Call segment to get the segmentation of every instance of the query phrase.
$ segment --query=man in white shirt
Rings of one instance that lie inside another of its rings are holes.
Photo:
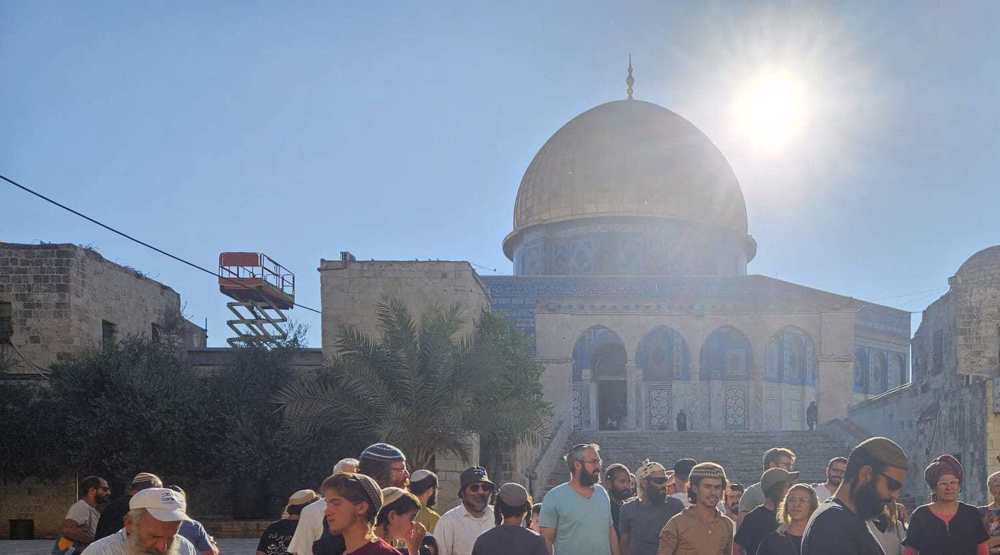
[[[326,502],[322,491],[320,498],[302,509],[296,529],[287,549],[289,553],[300,555],[312,555],[314,542],[320,539],[323,533],[326,507]],[[332,474],[343,473],[356,473],[359,462],[356,458],[346,458],[338,461],[332,470]]]
[[[471,555],[476,540],[482,533],[495,527],[493,507],[489,505],[489,501],[496,488],[495,484],[490,480],[484,467],[469,467],[460,474],[460,486],[459,497],[463,503],[441,515],[433,534],[438,546],[438,555]]]
[[[179,555],[197,555],[196,549],[192,543],[178,534],[181,524],[188,519],[186,512],[186,500],[182,494],[167,488],[147,488],[135,494],[129,501],[129,512],[125,518],[124,527],[116,533],[90,544],[81,555],[129,555],[135,553],[167,553]]]
[[[56,544],[53,549],[53,553],[63,553],[70,552],[70,548],[80,551],[94,540],[100,516],[97,506],[105,503],[110,494],[110,489],[106,480],[97,476],[89,476],[81,480],[79,487],[82,496],[68,510],[63,523],[60,537],[56,539]]]
[[[835,496],[837,489],[841,483],[847,467],[847,459],[844,457],[835,457],[829,461],[826,470],[826,475],[827,479],[825,483],[815,485],[814,488],[820,503]]]

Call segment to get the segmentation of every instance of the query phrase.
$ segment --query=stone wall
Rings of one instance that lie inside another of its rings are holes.
[[[488,293],[469,263],[445,261],[356,261],[345,253],[344,260],[322,260],[320,266],[322,310],[322,344],[325,355],[329,357],[335,352],[337,338],[342,326],[355,326],[369,334],[377,331],[376,307],[384,299],[390,297],[399,299],[406,303],[414,319],[419,320],[421,314],[434,305],[446,308],[455,303],[461,305],[466,323],[462,332],[471,332],[474,321],[482,310],[490,306]]]
[[[60,531],[67,509],[77,500],[77,481],[73,478],[62,478],[47,483],[33,478],[22,482],[8,482],[0,480],[0,538],[9,538],[11,521],[16,520],[30,520],[34,522],[34,537],[39,538],[55,537]]]
[[[117,339],[134,335],[151,336],[155,324],[160,330],[177,329],[186,344],[205,345],[204,330],[183,320],[180,313],[180,297],[174,290],[131,269],[109,261],[93,250],[69,244],[47,244],[31,245],[0,243],[0,302],[11,303],[13,332],[12,343],[33,364],[45,368],[58,361],[81,351],[101,347],[105,321],[112,325]],[[31,371],[31,365],[23,361],[13,370],[23,372]]]

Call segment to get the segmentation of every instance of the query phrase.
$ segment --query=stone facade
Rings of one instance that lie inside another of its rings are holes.
[[[912,382],[861,403],[851,409],[850,420],[864,428],[866,432],[891,437],[902,445],[911,458],[911,475],[906,492],[919,503],[926,502],[929,491],[922,479],[923,470],[930,460],[944,453],[951,453],[961,460],[965,469],[964,500],[979,504],[986,501],[986,477],[1000,468],[1000,407],[996,404],[1000,375],[1000,247],[991,247],[971,257],[949,281],[949,291],[930,305],[923,313],[921,324],[912,340]]]
[[[487,290],[468,262],[440,261],[358,261],[349,253],[343,253],[340,260],[322,260],[320,266],[322,309],[322,347],[328,357],[335,352],[337,336],[344,326],[354,326],[367,333],[375,333],[377,329],[376,306],[386,298],[395,298],[404,301],[415,319],[432,306],[447,307],[456,303],[462,308],[465,324],[462,331],[469,332],[480,312],[490,305]]]
[[[103,341],[131,336],[148,336],[175,329],[182,334],[186,345],[201,348],[205,347],[205,331],[181,318],[180,297],[174,290],[131,269],[109,261],[93,250],[69,244],[45,244],[33,245],[0,243],[0,308],[9,312],[9,322],[12,330],[11,342],[30,363],[20,359],[12,370],[16,372],[33,372],[33,366],[44,368],[75,353],[101,347]]]
[[[108,261],[94,250],[70,244],[40,244],[36,245],[0,243],[0,328],[10,332],[10,342],[16,350],[9,349],[0,340],[0,353],[13,374],[35,374],[66,358],[89,349],[101,348],[102,344],[131,336],[154,336],[161,333],[177,334],[186,348],[205,348],[206,332],[181,317],[179,295],[172,289],[130,268]],[[36,536],[53,536],[60,529],[66,509],[76,500],[76,478],[60,477],[44,484],[33,481],[0,484],[0,538],[8,534],[10,520],[33,520]]]

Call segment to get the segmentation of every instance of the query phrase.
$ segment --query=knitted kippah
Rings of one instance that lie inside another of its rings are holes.
[[[386,443],[376,443],[368,447],[361,453],[360,458],[362,459],[386,461],[398,461],[405,460],[405,456],[401,450],[394,446]]]
[[[703,478],[717,478],[725,480],[727,478],[723,467],[715,463],[709,462],[704,462],[696,465],[691,469],[689,476],[689,481],[696,482]]]

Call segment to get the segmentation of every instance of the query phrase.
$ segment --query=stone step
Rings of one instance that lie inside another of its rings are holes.
[[[645,458],[660,462],[669,469],[677,459],[689,457],[699,461],[712,461],[723,465],[731,481],[737,481],[747,485],[759,481],[763,453],[771,447],[786,447],[794,451],[797,457],[795,469],[801,472],[800,480],[806,482],[823,482],[826,463],[835,456],[846,456],[850,447],[821,432],[796,431],[780,432],[712,432],[629,431],[610,432],[574,432],[566,443],[565,450],[578,443],[595,442],[601,446],[601,454],[605,468],[612,463],[623,463],[633,472]],[[547,489],[566,481],[568,473],[564,465],[558,465],[549,476]]]

